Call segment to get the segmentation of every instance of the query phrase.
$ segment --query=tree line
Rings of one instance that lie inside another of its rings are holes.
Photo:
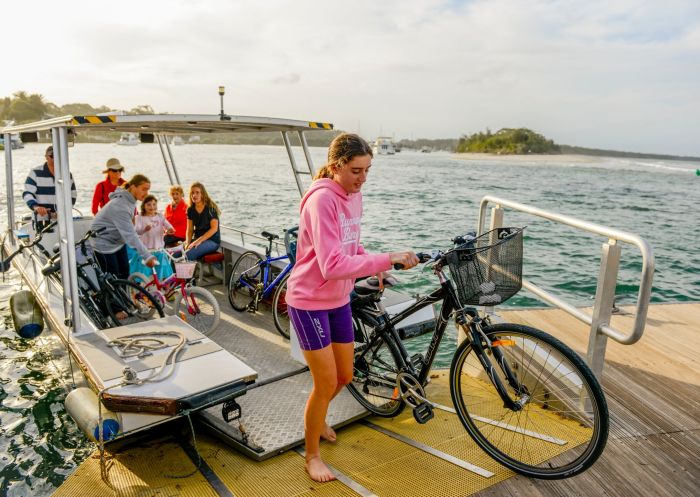
[[[36,93],[31,94],[25,91],[17,91],[10,97],[0,98],[0,121],[22,124],[65,115],[92,115],[109,112],[110,108],[104,105],[96,107],[86,103],[71,103],[60,106],[46,100],[43,95]],[[139,105],[126,112],[126,114],[151,114],[155,113],[150,105]]]
[[[484,132],[480,132],[469,135],[465,135],[460,139],[455,151],[459,153],[480,153],[503,154],[561,154],[561,148],[551,140],[527,128],[503,128],[493,134],[489,128]]]

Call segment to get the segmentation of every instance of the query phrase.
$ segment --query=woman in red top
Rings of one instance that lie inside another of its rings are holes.
[[[124,168],[116,158],[110,158],[106,164],[106,168],[102,173],[107,175],[105,180],[98,183],[95,188],[92,203],[92,212],[95,216],[101,207],[102,209],[109,201],[109,195],[116,190],[117,187],[125,183],[125,181],[121,176],[124,170]]]
[[[172,225],[175,230],[173,234],[169,234],[164,237],[165,246],[170,247],[174,246],[181,242],[185,242],[187,227],[187,205],[184,199],[184,189],[179,185],[172,185],[169,190],[169,194],[172,198],[172,202],[166,206],[164,215],[167,221]]]

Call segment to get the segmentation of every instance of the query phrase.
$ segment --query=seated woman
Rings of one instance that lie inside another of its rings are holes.
[[[174,232],[173,227],[157,209],[157,200],[155,196],[149,194],[143,200],[141,206],[140,213],[135,219],[135,229],[141,240],[144,244],[158,260],[159,264],[156,268],[158,277],[161,281],[170,276],[173,272],[168,256],[163,252],[164,244],[164,235],[169,234]],[[129,249],[129,265],[131,273],[139,272],[149,277],[151,274],[151,269],[144,265],[142,257],[135,250]]]
[[[183,188],[179,185],[171,185],[169,192],[172,202],[166,206],[164,215],[166,220],[170,222],[174,229],[174,233],[165,235],[164,241],[166,247],[172,247],[186,240],[187,222],[187,204],[184,199],[184,193]]]
[[[185,247],[187,260],[196,260],[207,254],[217,251],[220,245],[219,209],[215,202],[210,198],[202,183],[196,182],[190,186],[189,197],[190,205],[187,211],[187,227]]]

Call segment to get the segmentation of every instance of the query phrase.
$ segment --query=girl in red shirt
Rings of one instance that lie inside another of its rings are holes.
[[[172,185],[169,190],[169,194],[173,202],[166,206],[164,214],[165,218],[174,227],[174,234],[169,234],[164,237],[165,247],[171,247],[185,241],[186,237],[187,223],[187,205],[184,199],[184,189],[179,185]]]

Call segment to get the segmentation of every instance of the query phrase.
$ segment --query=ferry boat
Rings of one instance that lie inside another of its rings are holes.
[[[120,429],[112,435],[115,440],[149,429],[161,423],[228,402],[243,394],[256,382],[259,372],[240,358],[240,345],[222,334],[214,339],[202,335],[178,317],[171,315],[142,324],[134,324],[105,330],[99,329],[82,308],[79,300],[75,244],[87,231],[92,221],[91,216],[74,216],[60,188],[63,179],[70,176],[68,137],[85,132],[93,133],[118,131],[132,143],[140,141],[158,143],[171,184],[181,184],[170,145],[172,137],[218,133],[280,132],[282,136],[300,195],[305,191],[315,170],[304,133],[334,129],[331,123],[260,117],[208,115],[135,115],[66,116],[45,121],[8,127],[2,130],[3,136],[28,135],[48,132],[52,133],[56,167],[58,230],[44,235],[40,247],[50,252],[54,246],[59,246],[61,259],[60,279],[43,276],[42,268],[48,260],[44,250],[25,250],[12,260],[12,264],[21,274],[43,310],[46,320],[64,343],[92,389],[102,400],[103,407],[115,415]],[[147,361],[134,365],[119,358],[108,342],[116,338],[146,331],[157,332],[164,329],[176,329],[187,336],[190,351],[178,359],[175,373],[168,379],[155,384],[122,385],[122,370],[127,366],[135,368],[140,376],[146,377],[155,370],[153,362]],[[222,227],[223,267],[210,266],[210,279],[218,280],[217,295],[222,298],[221,309],[234,314],[225,298],[225,286],[232,263],[245,251],[260,246],[260,238],[232,228]],[[8,231],[2,249],[5,255],[13,252],[26,241],[37,235],[32,221],[16,216],[12,199],[8,204],[7,221]],[[231,430],[219,412],[206,416],[222,437],[241,438],[239,430]],[[12,154],[6,152],[7,199],[14,198]],[[351,414],[337,417],[340,424],[363,414],[362,407],[350,400],[349,393],[345,403]],[[306,162],[304,166],[297,166],[292,145],[292,133],[298,137]],[[397,311],[411,301],[411,297],[395,296],[392,302]],[[298,372],[306,369],[288,360],[287,366]],[[205,267],[200,263],[200,282]],[[265,380],[270,381],[270,371],[265,371]],[[290,371],[284,368],[279,373],[286,376]],[[290,443],[299,442],[296,433]],[[405,326],[416,326],[415,320]],[[269,454],[280,449],[276,445]]]
[[[139,135],[135,133],[123,133],[120,138],[116,143],[117,145],[126,146],[135,146],[140,144]]]

